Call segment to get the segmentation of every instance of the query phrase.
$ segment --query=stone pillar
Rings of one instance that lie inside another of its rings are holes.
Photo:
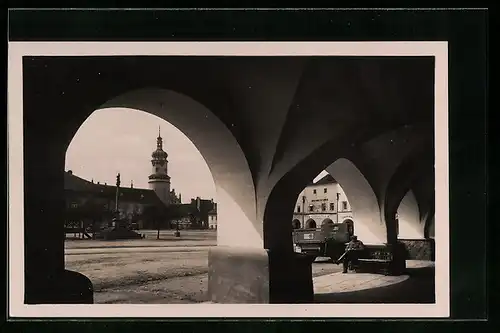
[[[48,284],[52,284],[58,274],[64,270],[64,215],[64,195],[63,191],[64,171],[56,156],[49,157],[45,156],[35,163],[36,155],[41,154],[33,152],[37,147],[27,145],[25,149],[25,177],[24,181],[25,191],[24,239],[25,253],[25,303],[35,303],[47,301],[41,296]],[[37,165],[37,172],[30,170],[29,165]]]
[[[398,242],[397,233],[395,214],[395,210],[393,210],[391,215],[386,212],[385,219],[387,230],[387,247],[389,252],[391,253],[392,259],[390,266],[390,273],[393,275],[400,275],[404,273],[406,269],[406,261],[407,257],[406,250],[404,245]]]
[[[287,215],[267,214],[265,224],[265,228],[251,220],[239,209],[237,204],[228,197],[218,192],[218,246],[211,249],[209,253],[209,275],[208,288],[209,300],[215,303],[288,303],[313,302],[313,293],[311,263],[307,258],[297,255],[293,252],[292,239],[292,230],[289,217],[293,210],[289,210]],[[270,211],[278,212],[283,208],[278,206]]]
[[[313,296],[312,272],[310,259],[305,256],[288,252],[286,253],[264,249],[219,246],[209,249],[209,279],[208,288],[209,300],[215,303],[313,303]]]
[[[78,273],[64,270],[64,215],[65,211],[64,170],[65,156],[64,143],[46,140],[46,136],[39,136],[25,128],[24,170],[24,185],[25,195],[24,208],[25,212],[24,231],[25,266],[25,304],[93,303],[91,282],[84,276]]]
[[[294,253],[292,236],[293,230],[292,226],[289,222],[292,214],[295,201],[295,196],[291,206],[288,206],[284,200],[279,200],[286,197],[276,193],[268,199],[264,220],[264,245],[268,252],[270,267],[270,303],[312,303],[314,294],[312,280],[312,272],[311,261],[305,255]]]
[[[209,254],[209,273],[208,288],[209,300],[215,303],[269,303],[270,298],[269,293],[269,262],[267,252],[263,249],[253,248],[244,248],[224,246],[218,246],[210,249]]]

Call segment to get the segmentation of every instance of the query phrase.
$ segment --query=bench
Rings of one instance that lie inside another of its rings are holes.
[[[391,275],[391,266],[393,259],[392,255],[388,249],[384,247],[378,247],[374,248],[367,246],[360,254],[357,267],[355,267],[355,272],[366,273],[370,273],[387,275]]]
[[[357,268],[355,270],[356,272],[365,273],[373,273],[377,274],[390,275],[390,270],[391,260],[377,259],[359,259],[359,263]]]

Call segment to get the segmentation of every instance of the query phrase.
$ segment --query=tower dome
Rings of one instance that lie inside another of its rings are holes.
[[[151,156],[155,159],[165,159],[169,156],[168,155],[165,151],[158,149],[154,151]]]

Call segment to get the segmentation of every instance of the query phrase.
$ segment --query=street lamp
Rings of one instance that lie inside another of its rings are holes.
[[[340,193],[337,192],[336,195],[336,222],[338,225],[339,221],[339,207],[338,205],[339,201]]]
[[[177,219],[176,222],[176,229],[175,234],[174,232],[175,237],[180,237],[179,223],[179,219]]]
[[[120,183],[120,173],[118,173],[116,177],[116,183],[115,202],[115,210],[113,215],[114,215],[112,224],[115,229],[121,228],[120,227],[120,220],[119,203]]]
[[[306,197],[304,194],[302,197],[302,227],[304,227],[304,226],[305,220],[304,222],[305,216],[305,205]]]

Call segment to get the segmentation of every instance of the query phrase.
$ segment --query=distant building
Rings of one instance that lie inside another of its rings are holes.
[[[192,199],[190,203],[182,204],[181,194],[176,194],[175,189],[170,190],[170,177],[168,173],[168,155],[163,149],[163,141],[159,131],[157,139],[157,148],[152,154],[151,164],[153,169],[148,181],[150,189],[134,188],[132,182],[129,187],[119,187],[118,210],[121,219],[137,220],[139,228],[146,227],[151,229],[152,225],[145,225],[145,221],[140,218],[148,207],[152,207],[155,212],[165,212],[169,217],[170,227],[178,225],[182,228],[209,228],[209,212],[213,211],[215,206],[214,201],[200,198]],[[76,176],[70,170],[65,173],[65,185],[67,213],[67,220],[80,220],[92,216],[92,210],[95,216],[101,216],[99,223],[109,223],[116,208],[116,194],[117,186],[95,183]]]
[[[208,217],[209,229],[217,229],[217,205],[215,202],[214,207],[214,208],[208,212]]]
[[[116,186],[104,185],[78,177],[70,170],[65,173],[65,182],[66,206],[69,211],[74,211],[83,210],[88,214],[90,210],[96,211],[101,214],[103,218],[98,222],[106,224],[110,222],[116,207]],[[120,187],[118,204],[119,214],[120,218],[132,220],[135,216],[140,216],[148,206],[155,206],[159,208],[164,206],[163,202],[160,200],[153,190],[145,189],[136,189],[131,186],[130,188]]]
[[[202,199],[199,196],[195,199],[191,199],[191,202],[186,204],[174,204],[169,206],[173,213],[172,223],[175,224],[179,223],[179,228],[185,228],[183,229],[192,228],[201,228],[205,229],[209,228],[210,222],[210,212],[214,211],[216,204],[212,199],[210,200]]]
[[[312,182],[305,187],[298,197],[294,211],[292,224],[294,228],[318,228],[324,223],[341,223],[349,220],[353,221],[352,211],[348,200],[342,188],[334,178],[328,174],[316,182]]]

